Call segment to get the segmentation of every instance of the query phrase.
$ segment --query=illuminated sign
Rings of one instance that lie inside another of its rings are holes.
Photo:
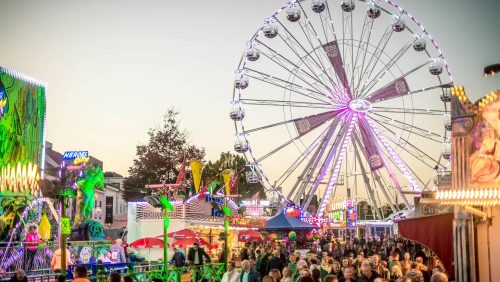
[[[67,151],[63,153],[62,159],[65,161],[72,161],[74,165],[76,165],[89,162],[90,158],[88,151]]]
[[[29,194],[37,197],[40,193],[40,189],[39,184],[40,176],[38,168],[36,164],[29,163],[25,165],[21,165],[21,163],[18,163],[17,166],[12,166],[8,165],[0,168],[0,190],[2,193],[7,192]]]
[[[347,209],[347,215],[346,219],[347,223],[347,227],[352,228],[357,226],[357,211],[355,208],[351,207]]]
[[[324,217],[310,216],[312,217],[303,217],[300,219],[304,222],[320,227],[325,224],[330,224],[334,223],[334,220],[332,218]]]
[[[247,217],[231,216],[229,219],[230,226],[240,227],[259,228],[266,228],[266,220],[264,219],[255,218]]]
[[[346,209],[350,207],[356,207],[356,201],[355,199],[347,198],[349,199],[342,200],[334,199],[330,202],[329,206],[329,210],[331,211],[340,210]]]

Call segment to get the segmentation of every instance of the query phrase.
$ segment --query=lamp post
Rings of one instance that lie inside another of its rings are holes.
[[[61,258],[61,274],[65,276],[67,271],[66,266],[66,259],[68,254],[66,252],[67,248],[66,247],[67,243],[66,236],[71,233],[71,228],[70,219],[66,215],[66,202],[67,198],[71,198],[76,196],[76,191],[69,187],[63,187],[59,193],[60,198],[61,202],[61,206],[60,229],[60,240]]]

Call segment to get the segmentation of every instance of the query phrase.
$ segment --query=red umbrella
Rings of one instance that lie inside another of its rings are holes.
[[[155,238],[150,237],[146,237],[137,240],[130,244],[130,247],[135,248],[163,248],[164,244],[163,240],[162,240]]]
[[[174,247],[184,247],[190,245],[194,245],[192,244],[197,243],[200,245],[209,245],[209,243],[202,239],[198,238],[184,238],[186,239],[182,239],[178,240],[171,245]]]
[[[184,229],[182,230],[177,231],[169,233],[168,232],[168,237],[179,239],[186,238],[194,238],[203,237],[207,237],[210,235],[202,233],[193,231],[188,229]]]
[[[253,230],[245,230],[239,232],[238,237],[239,242],[262,242],[262,237],[261,233],[258,232]]]

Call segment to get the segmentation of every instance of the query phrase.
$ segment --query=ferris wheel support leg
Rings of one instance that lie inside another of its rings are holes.
[[[362,172],[364,183],[365,181],[365,186],[367,189],[369,193],[372,204],[376,209],[377,214],[380,219],[384,219],[383,218],[380,208],[377,203],[375,196],[374,190],[372,188],[370,184],[369,178],[367,176],[367,172],[363,164],[362,159],[359,153],[359,150],[354,150],[355,152],[356,157],[358,160],[359,165]],[[355,135],[354,133],[354,139],[357,144],[357,148],[358,146],[361,151],[363,147],[359,138],[356,133]]]
[[[397,211],[394,206],[394,202],[387,191],[384,188],[384,186],[381,181],[380,175],[375,171],[376,172],[372,172],[372,173],[374,176],[375,181],[377,182],[383,192],[386,199],[387,199],[391,209],[393,213],[397,213]]]
[[[314,173],[316,170],[329,144],[337,126],[339,123],[339,119],[333,121],[331,125],[327,134],[315,154],[315,157],[311,159],[312,164],[304,169],[305,177],[306,178],[298,179],[294,186],[294,190],[299,184],[301,184],[298,191],[293,198],[293,202],[295,203],[299,200],[302,195],[305,195],[305,191],[308,185],[309,185]]]

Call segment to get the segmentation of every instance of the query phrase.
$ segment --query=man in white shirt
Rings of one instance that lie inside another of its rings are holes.
[[[228,264],[228,268],[227,272],[224,273],[222,280],[222,282],[239,282],[240,280],[240,273],[235,270],[236,264],[235,266],[235,262],[231,262]]]

